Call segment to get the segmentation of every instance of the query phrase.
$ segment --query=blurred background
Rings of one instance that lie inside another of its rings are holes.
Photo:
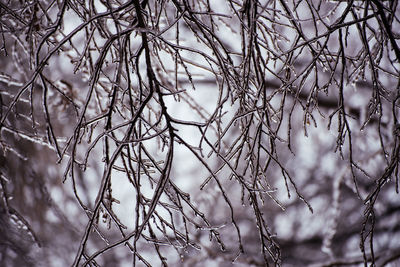
[[[140,0],[130,1],[109,0],[83,1],[12,1],[0,0],[0,185],[0,266],[348,266],[396,266],[400,264],[400,198],[398,192],[399,136],[399,22],[398,1],[285,0],[243,1]]]

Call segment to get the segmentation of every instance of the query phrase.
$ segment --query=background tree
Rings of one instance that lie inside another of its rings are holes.
[[[193,1],[183,0],[14,1],[0,0],[1,63],[0,83],[1,179],[1,265],[24,265],[122,266],[197,265],[214,264],[230,266],[234,262],[243,266],[294,265],[336,266],[360,264],[378,266],[400,263],[400,210],[398,190],[400,130],[399,121],[399,22],[398,1],[358,0]]]

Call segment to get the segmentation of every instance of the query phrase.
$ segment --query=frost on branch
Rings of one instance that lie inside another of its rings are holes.
[[[1,252],[1,264],[17,264],[18,255],[33,251],[40,256],[25,259],[45,266],[53,262],[76,266],[105,266],[131,264],[140,266],[226,264],[234,263],[257,266],[291,264],[326,266],[345,264],[382,265],[399,261],[399,244],[391,240],[399,238],[398,220],[399,106],[399,22],[398,1],[282,0],[273,1],[109,0],[87,1],[1,1],[0,6],[0,100],[0,155],[1,207],[7,221],[2,229],[13,228],[13,216],[17,216],[29,244],[22,247],[13,236]]]

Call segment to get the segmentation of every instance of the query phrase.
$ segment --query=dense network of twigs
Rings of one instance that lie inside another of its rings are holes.
[[[375,230],[381,233],[399,232],[395,225],[380,228],[377,222],[384,211],[398,214],[399,206],[376,207],[389,201],[385,189],[398,191],[400,135],[399,113],[400,65],[398,1],[360,0],[242,0],[149,0],[101,0],[95,1],[59,0],[1,1],[0,5],[1,103],[0,144],[6,157],[26,158],[16,144],[18,139],[51,150],[53,155],[42,166],[59,164],[64,173],[58,180],[70,187],[81,210],[77,213],[86,225],[79,237],[79,247],[75,246],[73,266],[98,266],[104,263],[103,257],[122,247],[130,253],[133,264],[166,265],[173,259],[184,264],[196,261],[190,257],[199,249],[209,258],[219,258],[249,265],[281,265],[289,256],[285,254],[285,242],[275,235],[273,215],[290,208],[283,200],[286,196],[300,200],[295,207],[304,206],[313,213],[312,194],[305,190],[305,184],[319,184],[318,173],[309,172],[309,180],[299,181],[297,174],[302,165],[293,165],[299,151],[296,144],[299,136],[309,136],[316,129],[334,134],[335,143],[327,146],[327,153],[336,152],[340,159],[335,165],[338,171],[333,177],[332,224],[323,238],[323,250],[332,258],[326,265],[357,263],[374,264],[379,261],[384,264],[399,258],[399,244],[389,247],[390,254],[374,248]],[[332,249],[343,201],[344,187],[351,190],[350,196],[361,202],[364,210],[356,230],[361,257],[338,259]],[[34,228],[13,205],[9,197],[15,197],[15,179],[6,160],[0,165],[2,209],[26,227],[34,238]],[[198,172],[178,179],[178,172],[190,165],[198,165]],[[130,193],[128,199],[120,199],[114,194],[123,184]],[[251,231],[257,247],[248,246],[248,227]],[[123,215],[115,210],[118,205],[130,206]],[[212,245],[206,245],[204,238],[208,234]],[[177,157],[184,150],[188,160]],[[197,185],[190,190],[187,184]]]

